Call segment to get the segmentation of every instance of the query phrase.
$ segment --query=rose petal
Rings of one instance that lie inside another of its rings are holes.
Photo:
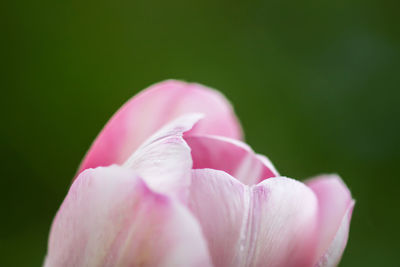
[[[189,147],[182,137],[183,133],[191,129],[194,125],[203,116],[198,114],[188,114],[182,116],[166,125],[147,140],[146,140],[124,164],[125,167],[134,169],[137,174],[141,176],[148,186],[154,191],[173,196],[179,197],[182,201],[186,200],[189,186],[191,181],[192,160]]]
[[[198,84],[187,83],[173,80],[169,80],[154,85],[131,99],[111,118],[94,142],[83,160],[79,169],[79,172],[87,168],[91,168],[99,166],[107,166],[113,164],[121,164],[152,134],[168,122],[181,115],[193,112],[197,112],[205,114],[205,119],[199,123],[192,133],[220,135],[238,139],[242,138],[242,132],[238,121],[229,102],[218,92]]]
[[[56,216],[52,226],[49,242],[48,252],[45,262],[45,267],[82,266],[209,266],[210,262],[207,248],[201,233],[200,227],[189,211],[177,202],[165,196],[154,193],[130,170],[115,166],[103,168],[91,169],[85,171],[76,179]]]
[[[214,266],[310,266],[314,259],[314,233],[316,225],[317,207],[317,200],[313,192],[303,184],[291,179],[279,177],[272,179],[268,179],[256,186],[245,186],[225,172],[208,169],[193,170],[189,206],[201,224],[205,236],[207,240]]]
[[[226,172],[245,184],[250,185],[256,184],[267,178],[278,176],[277,172],[270,161],[264,156],[256,155],[248,145],[240,141],[224,137],[204,135],[194,135],[186,136],[185,134],[184,138],[190,147],[193,161],[193,168],[198,169],[207,168],[225,171]]]
[[[354,201],[351,196],[350,192],[338,175],[323,175],[307,181],[306,184],[313,190],[317,197],[319,202],[318,235],[319,238],[318,243],[316,256],[317,260],[317,266],[336,266],[339,262],[347,241],[350,222]]]

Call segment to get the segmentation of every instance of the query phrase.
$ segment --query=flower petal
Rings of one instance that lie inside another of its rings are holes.
[[[317,199],[311,190],[302,183],[292,179],[281,177],[272,179],[268,179],[253,188],[254,216],[256,222],[259,215],[260,220],[255,239],[256,240],[254,256],[251,258],[252,266],[280,266],[284,267],[299,266],[309,266],[312,264],[315,251],[315,237],[317,206]]]
[[[233,260],[236,254],[237,254],[243,221],[247,212],[245,204],[246,187],[238,181],[226,173],[221,171],[203,169],[199,170],[193,170],[193,178],[191,188],[189,206],[202,226],[203,232],[207,240],[210,253],[213,260],[214,266],[232,266]]]
[[[207,248],[201,233],[200,227],[189,211],[176,201],[162,195],[150,191],[140,178],[130,170],[115,166],[105,168],[89,169],[82,173],[74,182],[53,223],[49,240],[48,253],[45,262],[45,267],[83,266],[209,266],[210,262]]]
[[[214,266],[310,266],[314,259],[314,233],[316,224],[317,206],[317,200],[313,192],[303,184],[291,179],[280,177],[266,180],[256,186],[245,186],[225,172],[208,169],[193,170],[189,206],[201,225],[209,246]]]
[[[133,169],[137,174],[141,176],[148,186],[154,191],[172,196],[177,196],[184,202],[186,201],[191,178],[192,160],[189,147],[182,136],[184,132],[191,130],[193,126],[203,116],[200,114],[186,114],[176,119],[165,126],[153,135],[138,148],[124,164],[124,167]]]
[[[351,196],[350,192],[338,175],[323,175],[306,181],[306,184],[313,190],[317,197],[319,202],[318,221],[318,232],[317,236],[319,237],[316,256],[317,266],[336,266],[339,262],[347,241],[351,216],[354,204],[354,201]]]
[[[221,135],[237,139],[242,138],[242,133],[240,125],[235,115],[231,106],[224,96],[216,91],[198,84],[187,83],[173,80],[169,80],[154,85],[131,99],[111,118],[94,142],[83,160],[79,169],[79,172],[87,168],[91,168],[99,166],[107,166],[113,164],[121,164],[152,134],[168,122],[183,114],[197,112],[205,114],[205,119],[200,122],[192,132],[193,133]]]
[[[185,135],[184,138],[190,147],[193,161],[193,168],[198,169],[207,168],[225,171],[226,172],[245,184],[250,185],[256,184],[267,178],[278,176],[278,173],[275,169],[270,161],[264,156],[256,155],[248,145],[240,141],[224,137],[205,135]]]
[[[339,263],[347,243],[351,218],[353,209],[355,202],[352,202],[343,218],[338,230],[337,230],[336,234],[329,247],[325,252],[319,259],[315,266],[318,267],[336,267]]]

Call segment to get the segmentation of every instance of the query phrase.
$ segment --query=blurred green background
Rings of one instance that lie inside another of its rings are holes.
[[[354,211],[349,242],[340,266],[399,266],[400,233],[398,168],[399,164],[400,44],[399,2],[350,0],[328,1],[315,0],[295,1],[144,1],[3,1],[1,19],[3,31],[2,51],[1,136],[1,205],[0,266],[41,266],[45,254],[49,228],[53,217],[64,197],[79,163],[94,138],[105,123],[124,101],[150,84],[169,78],[200,82],[220,90],[232,101],[244,127],[247,142],[258,152],[268,155],[282,174],[301,180],[316,174],[338,172],[350,188],[357,203]]]

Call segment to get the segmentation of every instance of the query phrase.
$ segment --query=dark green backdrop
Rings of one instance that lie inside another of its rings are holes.
[[[400,41],[398,1],[367,0],[244,1],[240,2],[207,0],[197,1],[33,1],[3,1],[1,11],[2,38],[1,119],[1,205],[0,266],[40,266],[45,255],[48,232],[52,219],[67,191],[72,177],[86,150],[103,125],[123,102],[148,85],[170,77],[203,83],[221,90],[233,103],[244,127],[247,142],[258,152],[268,155],[283,175],[301,179],[320,173],[337,172],[343,177],[357,201],[352,220],[350,239],[341,266],[399,266],[399,201],[399,125]]]

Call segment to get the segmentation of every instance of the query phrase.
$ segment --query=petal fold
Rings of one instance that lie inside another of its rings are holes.
[[[196,112],[205,114],[205,119],[200,122],[191,132],[197,134],[214,134],[238,139],[242,139],[242,130],[230,104],[223,95],[214,90],[199,84],[189,83],[173,80],[168,80],[151,86],[131,99],[124,105],[120,109],[109,121],[93,143],[82,162],[80,167],[79,172],[87,168],[93,168],[99,166],[107,166],[113,164],[121,164],[151,135],[168,122],[184,114]]]
[[[352,202],[342,220],[334,238],[333,239],[328,248],[315,265],[317,267],[336,267],[339,263],[347,243],[349,232],[351,217],[355,202]]]
[[[200,169],[207,168],[225,171],[243,183],[249,185],[254,185],[268,178],[278,176],[278,173],[270,161],[264,156],[255,154],[249,146],[241,141],[219,136],[203,135],[185,135],[184,137],[191,149],[191,153],[193,161],[193,169]]]
[[[355,203],[349,190],[339,176],[335,175],[322,175],[305,182],[314,192],[318,199],[319,208],[318,209],[318,228],[317,233],[318,239],[316,257],[316,266],[323,266],[327,267],[332,266],[336,266],[339,262],[347,242],[352,211]]]
[[[165,196],[152,192],[133,171],[116,166],[86,170],[76,179],[56,216],[51,229],[48,250],[44,266],[49,267],[78,266],[211,266],[206,244],[202,236],[200,227],[189,211],[178,202]]]
[[[194,113],[184,115],[174,120],[155,133],[138,148],[124,164],[123,166],[135,170],[152,190],[158,192],[172,196],[176,196],[185,202],[187,198],[188,191],[191,180],[192,159],[189,147],[183,138],[183,133],[189,131],[204,115]]]

